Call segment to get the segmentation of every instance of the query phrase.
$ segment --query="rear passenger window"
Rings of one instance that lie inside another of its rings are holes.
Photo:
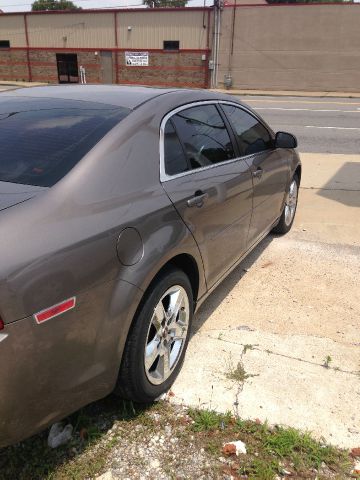
[[[171,120],[166,123],[165,132],[164,144],[165,162],[165,172],[169,175],[173,175],[184,172],[188,170],[188,165],[186,157],[182,147]]]
[[[257,153],[272,148],[272,139],[267,129],[253,116],[239,108],[231,105],[223,104],[222,107],[235,130],[238,141],[241,156]]]
[[[174,115],[172,119],[184,148],[191,169],[200,168],[235,158],[233,147],[227,129],[215,105],[202,105],[183,110]]]

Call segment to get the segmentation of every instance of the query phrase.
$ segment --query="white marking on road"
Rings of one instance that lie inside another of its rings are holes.
[[[333,112],[340,113],[338,112],[345,113],[355,113],[359,114],[360,112],[360,107],[356,110],[345,110],[325,109],[318,109],[298,108],[292,108],[272,107],[254,107],[255,110],[270,110],[291,111],[301,111],[322,112]]]
[[[293,103],[314,104],[327,105],[331,104],[336,105],[356,106],[360,105],[360,102],[351,102],[329,101],[323,101],[301,100],[289,100],[267,99],[254,99],[246,98],[246,96],[242,96],[242,99],[247,103],[253,102],[268,103]]]
[[[317,126],[308,125],[303,127],[308,128],[327,129],[331,129],[346,130],[360,130],[360,127],[343,127],[325,126]]]

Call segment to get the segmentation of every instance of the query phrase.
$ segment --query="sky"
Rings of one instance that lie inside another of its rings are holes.
[[[140,0],[73,0],[76,5],[85,8],[101,8],[110,7],[112,8],[141,6],[143,2]],[[0,9],[6,12],[27,11],[31,10],[32,0],[0,0]],[[188,6],[203,6],[204,0],[189,0]],[[206,0],[206,5],[210,5],[213,4],[213,0]]]

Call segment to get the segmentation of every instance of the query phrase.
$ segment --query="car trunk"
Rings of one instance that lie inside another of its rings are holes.
[[[42,187],[29,185],[26,185],[8,182],[0,182],[0,210],[4,210],[18,204],[24,202],[48,189],[46,187]]]

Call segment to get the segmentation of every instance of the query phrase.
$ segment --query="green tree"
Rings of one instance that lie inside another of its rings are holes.
[[[71,0],[35,0],[33,4],[32,5],[32,11],[39,11],[60,10],[77,10],[81,9],[81,7],[77,7]]]
[[[151,8],[155,8],[174,7],[182,7],[186,6],[188,0],[143,0],[144,5],[146,5]]]

